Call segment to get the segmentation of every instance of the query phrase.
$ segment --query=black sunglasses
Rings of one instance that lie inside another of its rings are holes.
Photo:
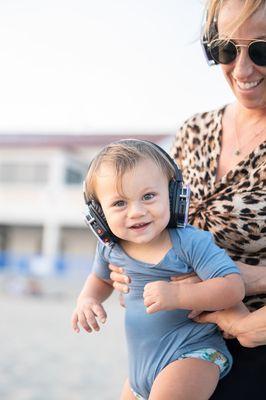
[[[252,40],[249,44],[245,45],[239,45],[234,43],[234,41],[230,40],[216,39],[207,44],[209,52],[214,61],[219,64],[229,64],[233,62],[236,58],[239,53],[239,48],[243,47],[247,47],[249,56],[253,63],[259,66],[266,66],[266,40]]]

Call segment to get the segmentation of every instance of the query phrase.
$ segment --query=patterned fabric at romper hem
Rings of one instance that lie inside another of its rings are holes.
[[[229,366],[229,363],[227,358],[220,352],[212,348],[203,348],[205,349],[196,350],[191,352],[185,353],[179,357],[179,359],[194,358],[200,359],[211,362],[215,364],[219,367],[220,371],[220,374],[224,372]],[[131,388],[132,391],[137,400],[147,400],[138,394]]]

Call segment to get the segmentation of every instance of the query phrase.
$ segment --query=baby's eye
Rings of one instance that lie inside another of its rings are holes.
[[[118,201],[117,201],[113,203],[113,207],[123,207],[125,205],[125,201],[120,200]]]
[[[154,198],[155,197],[155,193],[148,193],[144,195],[143,198],[145,200],[150,200]]]

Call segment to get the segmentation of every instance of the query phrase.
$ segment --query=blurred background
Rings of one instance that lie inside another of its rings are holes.
[[[201,51],[200,38],[204,1],[198,0],[112,0],[1,0],[0,5],[0,261],[0,300],[2,315],[0,334],[1,351],[0,370],[0,398],[11,400],[82,400],[88,399],[111,400],[119,398],[120,389],[127,374],[127,361],[123,327],[123,311],[115,294],[107,301],[108,321],[99,334],[72,333],[69,320],[82,283],[90,270],[96,241],[84,224],[83,211],[82,182],[89,163],[99,149],[110,141],[128,137],[136,137],[153,141],[168,150],[179,125],[193,113],[215,108],[231,101],[231,94],[222,77],[219,67],[209,68]]]

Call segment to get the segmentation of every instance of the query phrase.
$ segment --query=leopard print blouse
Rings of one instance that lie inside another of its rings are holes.
[[[266,267],[266,142],[262,143],[256,148],[243,160],[218,181],[216,179],[217,165],[221,147],[222,125],[222,118],[225,107],[213,111],[197,114],[186,121],[177,133],[172,150],[172,155],[182,170],[184,182],[190,184],[191,190],[191,197],[189,222],[202,229],[211,231],[217,244],[226,250],[233,260],[256,266]],[[250,298],[249,305],[257,308],[266,303],[266,294]]]

